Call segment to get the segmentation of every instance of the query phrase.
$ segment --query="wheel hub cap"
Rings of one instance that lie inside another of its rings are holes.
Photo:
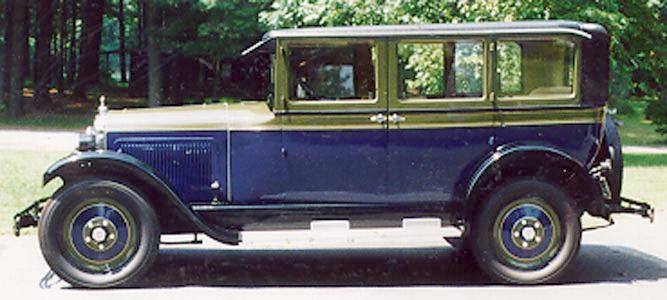
[[[82,268],[97,271],[103,271],[111,269],[123,264],[133,254],[136,235],[136,228],[133,220],[125,210],[106,203],[101,202],[81,207],[71,216],[67,227],[66,238],[69,242],[69,249],[73,257],[80,262]]]
[[[560,247],[560,227],[558,218],[554,211],[537,199],[528,198],[515,201],[500,212],[495,222],[494,237],[498,246],[498,253],[505,262],[523,268],[535,268],[549,261]]]
[[[105,251],[111,248],[117,240],[118,234],[118,230],[113,222],[105,217],[101,216],[97,216],[89,220],[84,226],[82,232],[84,242],[87,247],[95,251]]]
[[[97,242],[102,242],[107,239],[106,238],[107,235],[106,230],[100,227],[95,227],[97,228],[94,228],[91,234],[92,239],[96,241]]]
[[[547,232],[542,225],[540,221],[533,217],[525,217],[518,220],[512,227],[512,242],[518,247],[522,249],[532,249],[540,245],[540,244],[544,239]]]

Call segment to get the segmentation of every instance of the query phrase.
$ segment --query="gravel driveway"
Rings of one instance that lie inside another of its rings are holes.
[[[580,253],[563,282],[555,285],[533,286],[507,286],[491,284],[470,261],[459,256],[443,242],[435,246],[432,241],[414,244],[350,249],[343,251],[336,249],[269,250],[266,246],[258,245],[230,247],[206,240],[203,246],[163,246],[155,267],[148,273],[138,289],[123,289],[96,291],[71,289],[67,284],[58,281],[51,289],[41,289],[38,283],[47,270],[39,251],[35,236],[18,237],[0,237],[0,284],[3,295],[32,298],[57,299],[125,299],[128,295],[133,299],[181,298],[190,300],[206,298],[233,299],[263,298],[280,299],[403,299],[408,297],[445,299],[449,297],[485,299],[554,299],[603,298],[620,299],[661,299],[667,292],[667,244],[664,237],[667,227],[662,215],[658,215],[656,223],[652,224],[637,217],[618,218],[616,226],[586,232]],[[418,246],[423,248],[408,249],[404,246]],[[347,247],[344,242],[337,247]]]

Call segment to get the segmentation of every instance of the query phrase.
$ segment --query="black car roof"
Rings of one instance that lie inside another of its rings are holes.
[[[573,21],[557,20],[549,21],[537,20],[535,21],[500,22],[432,24],[359,26],[335,27],[314,27],[274,30],[265,34],[260,42],[243,51],[243,56],[256,50],[265,50],[270,51],[274,40],[278,38],[353,38],[376,37],[417,37],[440,36],[473,35],[527,34],[571,34],[590,39],[592,31],[607,33],[601,25],[582,23]]]

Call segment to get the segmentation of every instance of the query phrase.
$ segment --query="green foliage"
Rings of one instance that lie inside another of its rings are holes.
[[[498,44],[498,65],[500,85],[500,90],[502,95],[508,95],[521,93],[523,89],[522,86],[521,53],[521,47],[514,42],[503,42]]]
[[[405,96],[442,96],[446,94],[475,94],[481,92],[483,88],[483,43],[471,41],[458,41],[450,43],[413,43],[399,44],[397,52],[400,69],[400,74]],[[447,88],[445,75],[454,81],[454,86]],[[453,62],[453,66],[445,65]]]
[[[643,98],[632,97],[626,101],[622,101],[623,105],[617,108],[619,112],[623,109],[625,113],[619,113],[616,117],[622,124],[619,129],[623,145],[646,145],[648,146],[663,145],[667,144],[667,138],[657,132],[655,124],[649,120],[645,118],[645,112],[648,112],[648,104],[655,100]]]
[[[484,47],[482,43],[458,43],[457,45],[455,57],[456,86],[455,87],[457,92],[469,94],[480,93],[483,89],[483,73]]]
[[[218,60],[238,56],[243,49],[257,40],[266,29],[258,20],[259,12],[267,6],[268,0],[198,0],[194,1],[176,0],[156,0],[156,3],[163,12],[163,26],[159,32],[151,33],[157,35],[161,42],[161,48],[168,52],[178,52],[190,57],[206,57]]]
[[[656,126],[658,132],[664,135],[667,135],[667,89],[663,89],[662,94],[660,99],[655,101],[651,101],[648,107],[647,111],[647,115],[653,122]]]
[[[404,80],[405,88],[410,94],[421,95],[444,95],[445,90],[444,81],[444,53],[442,44],[401,44],[398,49],[399,65],[404,66],[399,70],[402,70],[401,78]]]

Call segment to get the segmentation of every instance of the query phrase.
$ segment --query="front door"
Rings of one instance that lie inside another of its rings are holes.
[[[386,113],[387,107],[386,94],[382,92],[386,78],[380,64],[384,42],[373,40],[343,40],[330,39],[325,41],[320,40],[279,43],[280,53],[278,70],[282,78],[282,111],[277,112],[282,116],[284,155],[286,161],[287,177],[281,198],[286,203],[365,203],[382,201],[387,188],[387,132]]]
[[[440,202],[452,200],[455,188],[468,168],[489,152],[493,145],[494,117],[492,102],[489,97],[487,52],[488,43],[483,40],[425,40],[399,40],[388,44],[389,80],[390,84],[388,118],[389,127],[388,136],[388,197],[406,202]]]

